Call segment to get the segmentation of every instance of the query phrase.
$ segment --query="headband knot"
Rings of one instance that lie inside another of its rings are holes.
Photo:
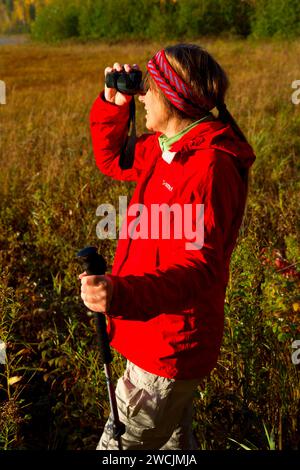
[[[227,109],[227,107],[225,103],[223,101],[221,104],[220,102],[217,106],[217,108],[219,111],[220,112],[224,113]]]
[[[219,119],[223,122],[227,122],[228,120],[228,116],[229,112],[225,103],[223,102],[219,102],[221,103],[218,103],[216,107],[217,107],[219,114]]]

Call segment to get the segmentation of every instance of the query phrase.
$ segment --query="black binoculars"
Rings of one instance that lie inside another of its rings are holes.
[[[108,88],[114,88],[121,93],[127,95],[144,94],[143,87],[142,76],[142,72],[139,70],[132,70],[129,72],[122,71],[120,72],[116,71],[107,73],[105,79],[105,83]]]

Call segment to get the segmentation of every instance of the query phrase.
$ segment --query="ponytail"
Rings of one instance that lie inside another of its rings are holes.
[[[228,110],[226,104],[223,102],[216,106],[218,110],[219,113],[218,118],[225,124],[230,124],[230,125],[237,136],[244,142],[248,142],[244,134],[231,114]],[[249,171],[248,168],[239,168],[239,172],[242,178],[246,184],[246,191],[248,192]]]
[[[219,114],[218,118],[225,124],[230,124],[234,131],[240,138],[242,141],[247,142],[247,140],[244,134],[231,114],[227,108],[226,104],[223,102],[218,104],[217,104],[216,108],[217,107]]]

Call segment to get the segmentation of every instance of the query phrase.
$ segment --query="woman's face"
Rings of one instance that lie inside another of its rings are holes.
[[[169,113],[167,108],[163,102],[158,92],[150,86],[150,87],[145,95],[139,95],[139,101],[143,103],[145,107],[146,113],[146,125],[147,129],[151,131],[160,132],[164,133],[168,123],[169,117]]]

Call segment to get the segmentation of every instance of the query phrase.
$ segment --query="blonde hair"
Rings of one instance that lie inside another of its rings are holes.
[[[229,85],[229,81],[226,73],[219,63],[215,60],[211,54],[201,47],[195,44],[181,43],[175,45],[166,47],[164,50],[166,57],[171,66],[175,71],[193,91],[196,101],[199,100],[206,103],[205,109],[199,107],[199,113],[193,118],[196,120],[200,118],[216,107],[219,113],[218,117],[222,122],[230,124],[236,133],[242,140],[246,141],[245,136],[232,116],[227,109],[225,103],[225,96]],[[166,97],[149,74],[147,73],[144,80],[145,86],[149,85],[159,94],[171,116],[175,116],[185,120],[191,117],[175,107]]]
[[[194,44],[179,44],[165,48],[165,54],[170,64],[175,71],[189,86],[193,92],[196,98],[199,98],[207,104],[207,109],[211,110],[219,104],[224,102],[226,92],[229,85],[228,79],[224,70],[208,52],[199,46]],[[173,113],[178,114],[177,111],[183,114],[170,103],[174,109]]]
[[[195,116],[195,120],[205,114],[219,103],[223,103],[226,91],[228,87],[228,81],[226,73],[210,54],[198,45],[192,44],[176,44],[178,45],[169,46],[164,49],[166,57],[171,66],[175,71],[191,89],[194,93],[195,99],[199,98],[207,104],[206,109],[199,108],[199,116]],[[191,117],[178,109],[168,100],[149,74],[148,72],[143,82],[158,92],[171,115],[183,118]]]

